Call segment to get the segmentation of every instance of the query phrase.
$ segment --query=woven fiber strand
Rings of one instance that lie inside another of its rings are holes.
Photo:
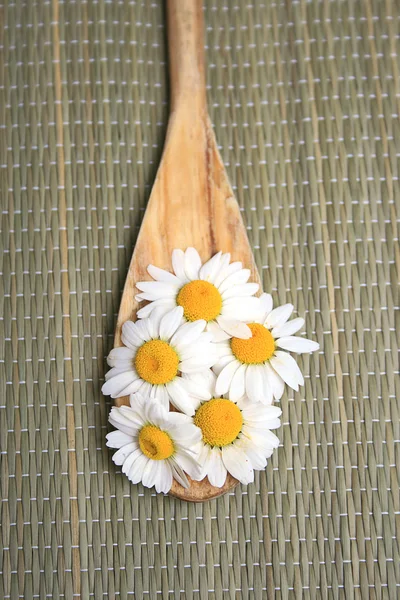
[[[394,0],[272,2],[208,0],[206,8],[209,105],[222,155],[241,206],[264,285],[277,302],[291,301],[306,320],[306,333],[321,342],[321,353],[299,359],[307,381],[299,393],[288,392],[282,399],[281,446],[254,484],[203,505],[189,505],[129,483],[112,461],[104,439],[110,402],[100,394],[125,274],[162,149],[168,113],[164,12],[161,1],[12,0],[1,6],[1,211],[0,294],[1,598],[147,598],[180,599],[395,598],[400,582],[399,539],[399,389],[396,329],[400,256],[398,243],[400,134],[399,11]]]

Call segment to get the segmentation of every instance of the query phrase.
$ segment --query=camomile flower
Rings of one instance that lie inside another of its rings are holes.
[[[227,397],[214,397],[209,400],[201,403],[197,409],[193,418],[193,422],[201,431],[202,439],[197,448],[201,472],[197,479],[200,480],[207,476],[210,484],[216,487],[223,487],[228,472],[241,483],[246,484],[254,482],[254,470],[261,470],[266,467],[267,461],[279,444],[279,439],[271,430],[280,427],[281,408],[274,406],[266,406],[260,403],[254,403],[244,398],[235,402]]]
[[[286,304],[273,310],[272,296],[268,294],[263,294],[259,299],[261,307],[261,317],[248,324],[252,332],[252,338],[245,340],[234,337],[231,340],[217,343],[219,358],[213,369],[217,376],[216,390],[217,396],[229,392],[231,400],[236,400],[245,394],[253,401],[271,404],[274,398],[278,401],[282,396],[285,383],[296,391],[304,384],[303,376],[295,360],[288,352],[300,353],[310,353],[319,349],[319,343],[300,337],[293,336],[304,324],[304,319],[298,318],[288,321],[294,308],[292,304]]]
[[[138,311],[138,318],[149,316],[156,307],[167,311],[178,305],[183,308],[185,321],[192,322],[201,319],[207,322],[207,330],[213,333],[214,341],[227,340],[233,335],[242,339],[251,338],[251,332],[245,322],[252,321],[259,307],[258,299],[254,295],[260,286],[256,283],[248,283],[251,270],[242,268],[242,262],[230,262],[230,254],[219,252],[203,264],[197,251],[193,248],[189,248],[184,252],[179,249],[173,250],[172,257],[173,274],[152,265],[148,266],[148,271],[155,281],[136,282],[136,287],[142,292],[135,297],[139,301],[145,300],[150,303]]]
[[[116,398],[129,395],[139,391],[143,394],[152,397],[157,397],[167,411],[170,402],[178,409],[188,414],[193,414],[193,399],[209,399],[209,395],[202,386],[191,382],[191,377],[194,373],[201,372],[211,367],[216,362],[216,345],[212,341],[212,334],[204,331],[206,324],[205,320],[183,323],[183,307],[177,307],[165,314],[155,311],[147,318],[135,322],[127,321],[122,325],[122,341],[126,346],[115,348],[111,351],[107,360],[112,369],[106,374],[106,381],[102,388],[103,394]]]
[[[201,439],[201,432],[192,422],[191,418],[180,413],[169,412],[154,398],[145,397],[140,394],[136,394],[131,397],[131,406],[112,407],[109,417],[109,422],[117,429],[107,435],[107,447],[118,449],[113,456],[114,463],[122,466],[122,471],[132,483],[141,483],[146,487],[155,487],[156,491],[166,493],[171,489],[173,478],[185,488],[189,488],[189,483],[185,473],[194,478],[199,477],[200,469],[194,449]]]

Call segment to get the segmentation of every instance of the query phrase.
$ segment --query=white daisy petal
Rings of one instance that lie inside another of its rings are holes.
[[[142,423],[139,423],[137,417],[135,423],[135,417],[130,418],[122,413],[117,407],[113,407],[111,411],[109,416],[109,420],[110,424],[117,428],[125,434],[130,435],[134,437],[137,433],[138,428],[140,427]]]
[[[218,325],[227,333],[232,337],[236,337],[242,339],[248,339],[252,336],[250,328],[244,323],[238,320],[221,316],[217,317],[217,318]]]
[[[162,298],[151,302],[137,311],[137,318],[142,319],[149,317],[156,308],[161,308],[164,312],[167,312],[175,307],[175,300],[170,298],[164,299],[166,298]]]
[[[174,427],[174,432],[178,431],[179,435],[178,441],[182,442],[182,439],[186,438],[188,435],[193,436],[193,431],[197,431],[197,428],[193,425],[192,420],[189,416],[174,411],[168,413],[168,420],[170,424]]]
[[[132,361],[120,361],[117,363],[119,367],[114,367],[109,370],[105,375],[105,381],[107,381],[112,378],[116,376],[126,372],[130,372],[133,370]],[[109,362],[110,366],[112,365]]]
[[[121,392],[128,386],[137,380],[137,375],[132,371],[127,371],[109,379],[103,384],[102,389],[102,393],[105,395],[109,395],[113,398],[121,397]]]
[[[185,346],[179,353],[179,357],[182,362],[190,359],[194,359],[196,361],[204,359],[207,363],[207,360],[210,356],[210,343],[201,343],[197,342],[195,346]],[[215,356],[216,358],[216,352],[214,352]]]
[[[248,269],[243,269],[233,272],[232,274],[225,278],[218,288],[221,294],[226,290],[233,285],[241,285],[247,283],[248,280],[252,272]]]
[[[112,349],[107,358],[113,361],[124,360],[128,360],[126,361],[132,360],[135,355],[135,351],[130,348],[126,347],[119,347]]]
[[[208,479],[211,485],[215,487],[219,488],[223,486],[226,480],[227,474],[227,470],[224,464],[222,457],[222,453],[220,449],[215,447],[211,451],[210,453],[207,471],[208,475]]]
[[[271,295],[267,293],[263,293],[259,298],[261,310],[264,317],[263,323],[265,320],[272,310],[273,306],[273,300]]]
[[[200,320],[193,322],[187,322],[180,326],[171,339],[171,345],[175,347],[179,351],[183,348],[194,343],[198,338],[203,331],[206,325],[206,321],[202,320]]]
[[[144,468],[142,473],[141,480],[143,486],[149,488],[153,487],[160,477],[161,465],[161,461],[152,460],[148,460],[148,461]]]
[[[220,326],[219,324],[213,321],[207,323],[207,331],[211,332],[213,336],[213,341],[215,342],[219,342],[230,339],[230,334],[225,332]]]
[[[156,386],[152,386],[151,389],[151,397],[156,398],[160,403],[164,409],[169,410],[170,398],[167,390],[165,385],[158,385]]]
[[[188,415],[194,415],[194,404],[189,395],[182,382],[177,378],[165,386],[170,397],[171,403],[179,410]]]
[[[280,400],[283,394],[284,390],[284,382],[274,369],[273,370],[268,363],[264,365],[264,373],[267,373],[268,380],[269,384],[272,388],[273,395],[276,400]]]
[[[234,445],[230,445],[222,448],[222,456],[224,464],[227,470],[234,478],[238,479],[241,483],[246,484],[250,483],[254,481],[254,471],[249,458]]]
[[[112,458],[114,463],[119,466],[124,464],[124,463],[128,457],[136,451],[137,451],[138,445],[135,441],[130,443],[123,446],[116,452],[114,454]]]
[[[199,481],[203,480],[207,475],[209,462],[211,457],[211,453],[212,449],[208,444],[205,444],[201,441],[196,448],[198,451],[197,457],[199,464],[201,468],[201,472],[199,476],[196,480]]]
[[[191,374],[183,374],[182,383],[186,389],[189,395],[200,400],[207,400],[211,398],[214,391],[216,378],[210,369],[205,371]]]
[[[141,390],[130,396],[130,407],[136,412],[142,415],[143,418],[145,409],[147,402],[147,394],[143,383]]]
[[[213,366],[216,360],[216,356],[212,354],[209,358],[195,359],[197,358],[190,358],[179,363],[179,370],[183,373],[189,374],[204,370]]]
[[[300,370],[294,358],[290,354],[281,351],[277,351],[274,356],[270,358],[270,363],[273,368],[284,381],[289,386],[296,391],[298,391],[300,385],[304,385],[304,379]]]
[[[237,370],[241,365],[235,358],[234,360],[226,365],[222,370],[218,376],[216,384],[216,395],[219,396],[225,394],[229,389],[231,385],[232,379]]]
[[[149,321],[153,316],[153,315],[147,319],[143,319],[136,321],[134,325],[135,325],[136,331],[141,338],[145,341],[150,341],[151,337],[149,330],[147,325]]]
[[[163,316],[160,322],[159,331],[159,336],[161,340],[166,340],[172,337],[180,325],[183,317],[183,307],[178,306],[170,312]]]
[[[280,306],[270,312],[268,316],[265,321],[265,326],[269,329],[271,329],[278,326],[282,326],[290,317],[292,313],[294,308],[292,304],[287,304]]]
[[[133,321],[126,321],[122,326],[122,333],[121,338],[123,343],[128,347],[135,350],[145,341],[147,341],[143,334],[142,329],[138,328],[136,323],[131,322]]]
[[[266,457],[270,456],[272,451],[279,446],[280,442],[278,437],[268,429],[269,425],[267,424],[257,430],[253,427],[248,427],[246,424],[243,428],[243,438],[241,439],[246,439],[252,444]]]
[[[207,380],[204,377],[200,385],[195,381],[193,381],[189,378],[199,374],[197,373],[190,373],[189,375],[185,373],[185,379],[183,376],[181,381],[189,396],[193,399],[193,403],[197,405],[195,407],[196,409],[201,400],[209,400],[212,396]],[[198,402],[194,402],[195,398]],[[212,371],[207,371],[210,373]]]
[[[131,395],[130,398],[130,404],[132,408],[136,408],[137,406],[137,399],[139,394],[144,396],[146,398],[151,395],[151,391],[153,386],[149,383],[144,381],[143,380],[142,385],[136,393]]]
[[[174,436],[176,436],[176,442],[177,448],[181,451],[190,454],[190,456],[195,457],[196,453],[194,447],[197,443],[201,441],[202,437],[200,429],[195,425],[190,417],[186,415],[182,415],[186,420],[182,422],[182,426],[178,422],[176,430],[174,428]],[[172,413],[175,414],[181,414],[179,413]],[[191,445],[189,442],[191,439]]]
[[[236,361],[235,357],[231,354],[223,357],[219,359],[217,364],[212,367],[213,371],[217,377],[218,377],[224,368],[230,363]],[[239,365],[241,363],[238,363],[238,367]]]
[[[122,468],[123,473],[126,474],[131,483],[135,484],[139,483],[142,479],[144,471],[149,461],[149,460],[146,456],[142,454],[140,450],[136,450],[136,455],[132,460],[127,459]]]
[[[282,337],[276,340],[276,345],[284,350],[295,352],[299,354],[304,353],[310,353],[315,351],[319,349],[319,345],[317,342],[304,338],[292,336]]]
[[[245,391],[245,380],[247,365],[243,364],[237,369],[232,379],[229,391],[229,395],[230,399],[234,402],[238,400],[244,395]]]
[[[215,277],[213,284],[218,288],[225,278],[234,272],[242,268],[242,263],[238,262],[230,264],[230,257],[231,259],[230,253],[226,253],[222,255],[221,260],[220,266],[218,272]]]
[[[173,269],[177,277],[181,281],[181,285],[189,281],[188,280],[185,270],[185,256],[184,252],[180,249],[175,249],[172,253],[172,263]]]
[[[120,448],[123,446],[133,442],[133,436],[117,430],[111,432],[106,435],[107,441],[107,446],[111,448]]]
[[[263,365],[261,372],[263,380],[263,392],[260,400],[264,405],[268,405],[272,404],[274,396],[273,395],[273,388],[269,376],[269,370],[265,368],[269,365]]]
[[[119,392],[118,396],[126,396],[133,394],[140,390],[143,384],[143,381],[139,378],[134,381],[133,381]]]
[[[167,417],[167,413],[168,409],[163,406],[161,402],[150,402],[146,404],[144,410],[146,418],[146,421],[150,422],[158,426],[162,426]],[[157,396],[154,396],[155,399],[158,399]]]
[[[120,407],[116,406],[112,407],[108,417],[109,423],[122,432],[132,437],[136,442],[136,436],[138,431],[143,425],[143,415],[138,413],[136,410],[131,410],[130,406],[122,405]],[[125,408],[129,412],[125,413]]]
[[[152,312],[151,317],[141,321],[145,323],[151,339],[155,339],[159,338],[159,331],[160,323],[164,315],[162,308],[158,307]]]
[[[254,470],[261,470],[266,468],[267,462],[265,455],[261,450],[254,442],[246,438],[242,438],[238,440],[237,445],[247,456]]]
[[[199,463],[196,458],[192,456],[185,451],[181,450],[176,453],[175,459],[178,464],[184,472],[185,472],[193,479],[198,481],[201,474],[201,469]]]
[[[221,358],[227,356],[234,356],[231,347],[231,343],[229,342],[225,342],[223,343],[218,343],[217,346],[217,354],[218,358]]]
[[[246,393],[250,399],[256,402],[262,402],[263,398],[263,384],[264,382],[262,373],[264,365],[248,365],[246,372],[246,379],[245,383],[246,387]]]
[[[244,302],[242,298],[231,298],[225,301],[224,301],[221,314],[225,317],[249,322],[256,321],[260,315],[260,309],[259,298],[251,296],[246,298]]]
[[[290,336],[298,332],[303,326],[305,322],[303,318],[298,317],[287,322],[279,327],[274,327],[271,332],[274,338]]]
[[[218,267],[214,275],[213,282],[212,282],[215,286],[215,283],[216,279],[220,277],[225,271],[230,261],[230,253],[226,253],[220,252],[220,257]]]
[[[213,283],[217,289],[228,275],[229,263],[231,256],[228,251],[227,253],[221,256],[221,261],[217,272],[215,275]],[[242,269],[242,265],[240,262],[240,266],[235,268]]]
[[[146,281],[144,282],[138,282],[134,285],[143,293],[141,295],[151,296],[151,298],[145,298],[147,299],[156,300],[163,297],[175,297],[179,288],[177,287],[179,286],[169,283],[154,281]]]
[[[155,488],[158,493],[165,493],[165,494],[169,492],[171,488],[173,479],[171,466],[168,461],[162,461],[162,465],[160,471],[160,476],[159,480],[155,484]]]
[[[183,470],[180,466],[174,459],[170,459],[169,464],[171,468],[174,479],[183,487],[187,490],[190,486],[189,482]]]
[[[258,405],[258,403],[253,403],[243,409],[246,411],[246,423],[251,425],[254,429],[261,429],[266,428],[270,429],[276,427],[271,427],[271,424],[278,420],[282,413],[282,410],[278,406],[272,405],[267,406],[265,405]]]
[[[214,284],[215,275],[218,273],[221,261],[222,252],[219,252],[215,255],[200,268],[199,275],[199,279],[207,281]]]
[[[168,283],[175,285],[178,289],[180,287],[181,283],[178,277],[171,273],[167,271],[150,264],[147,269],[148,273],[157,281]]]
[[[197,251],[193,247],[188,247],[185,253],[185,271],[186,275],[189,280],[199,280],[199,271],[201,267],[201,259]]]
[[[254,295],[258,291],[259,287],[259,283],[248,283],[240,285],[234,285],[226,290],[222,295],[222,298],[225,300],[232,297],[245,297]]]

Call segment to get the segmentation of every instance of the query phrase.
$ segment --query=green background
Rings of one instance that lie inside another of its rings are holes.
[[[398,351],[395,324],[400,264],[398,238],[400,125],[399,4],[392,0],[298,1],[208,0],[205,8],[210,112],[223,158],[239,202],[265,287],[277,302],[293,301],[299,315],[305,315],[307,334],[321,343],[320,353],[298,359],[307,381],[299,393],[288,392],[282,399],[281,446],[254,484],[203,505],[188,505],[129,483],[113,463],[104,439],[110,402],[100,394],[124,279],[163,146],[168,114],[165,15],[161,1],[10,0],[1,6],[0,170],[1,175],[0,300],[1,598],[173,598],[178,599],[343,598],[394,598],[400,581],[399,543],[395,531],[400,516]]]

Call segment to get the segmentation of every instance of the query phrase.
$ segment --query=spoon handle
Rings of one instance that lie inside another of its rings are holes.
[[[188,111],[195,115],[203,115],[206,111],[205,55],[204,46],[204,25],[202,0],[167,0],[168,40],[170,79],[171,113],[180,110]]]

